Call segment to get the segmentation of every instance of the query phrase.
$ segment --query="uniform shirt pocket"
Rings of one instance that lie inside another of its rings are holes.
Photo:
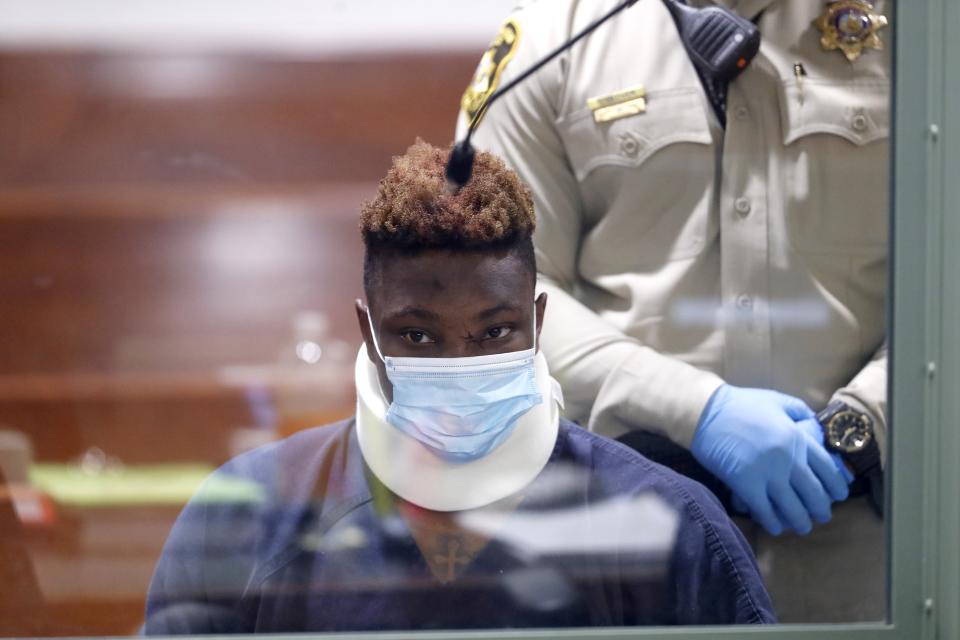
[[[710,211],[716,162],[712,136],[701,92],[697,87],[647,92],[647,112],[604,123],[595,122],[591,110],[586,108],[564,116],[557,123],[569,160],[571,170],[578,181],[583,215],[583,229],[579,265],[583,276],[602,288],[618,288],[605,280],[608,275],[651,271],[670,261],[694,258],[703,252],[711,235]]]
[[[651,92],[647,97],[648,108],[646,112],[604,123],[595,123],[592,110],[586,108],[562,117],[558,123],[574,173],[579,181],[585,180],[593,170],[605,165],[635,167],[641,165],[656,152],[672,144],[685,142],[709,145],[712,140],[703,107],[703,98],[696,88]]]
[[[837,82],[804,80],[801,88],[792,79],[783,83],[781,94],[781,121],[786,160],[783,165],[787,216],[791,243],[797,250],[808,253],[873,252],[886,248],[888,239],[889,139],[889,82],[877,80]]]

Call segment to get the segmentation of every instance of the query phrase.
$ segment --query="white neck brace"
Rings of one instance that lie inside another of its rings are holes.
[[[431,452],[419,442],[386,422],[385,417],[388,405],[382,393],[376,368],[367,355],[365,346],[360,347],[355,366],[357,401],[356,423],[359,445],[365,461],[380,482],[400,497],[423,508],[436,511],[456,511],[480,508],[516,493],[530,483],[544,468],[554,449],[559,427],[559,414],[563,402],[559,385],[550,376],[544,355],[538,353],[536,357],[536,380],[544,401],[519,418],[511,435],[487,456],[467,463],[453,463],[445,461]]]

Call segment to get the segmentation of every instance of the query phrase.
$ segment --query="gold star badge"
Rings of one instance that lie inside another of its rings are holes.
[[[849,61],[854,61],[860,56],[864,48],[883,49],[883,44],[876,32],[889,24],[886,17],[874,11],[873,6],[865,0],[838,0],[828,4],[823,14],[812,23],[823,33],[820,42],[825,51],[840,49]]]

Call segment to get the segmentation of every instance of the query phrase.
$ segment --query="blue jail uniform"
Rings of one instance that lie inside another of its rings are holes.
[[[364,465],[353,419],[296,434],[234,458],[212,475],[180,514],[167,541],[149,589],[144,630],[146,634],[259,633],[385,630],[537,628],[692,624],[772,623],[776,618],[749,546],[714,496],[701,485],[647,459],[623,445],[561,420],[557,441],[547,466],[522,493],[524,497],[501,526],[508,529],[515,514],[546,513],[558,508],[581,510],[585,516],[609,499],[655,494],[679,519],[674,543],[660,557],[626,549],[595,555],[540,555],[520,552],[495,537],[452,582],[442,583],[433,576],[403,519],[397,516],[396,500]],[[217,501],[206,496],[214,478],[241,478],[258,484],[262,495],[256,500]]]

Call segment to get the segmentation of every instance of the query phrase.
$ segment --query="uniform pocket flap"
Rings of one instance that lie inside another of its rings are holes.
[[[848,82],[842,83],[829,83],[804,79],[801,86],[793,79],[785,80],[781,94],[781,111],[784,145],[789,145],[804,136],[818,134],[832,134],[842,137],[859,146],[888,137],[889,133],[889,83],[873,81],[869,83]]]
[[[603,123],[596,123],[589,107],[562,117],[557,122],[576,177],[582,181],[595,169],[604,165],[638,166],[660,149],[672,144],[683,143],[710,144],[712,139],[705,113],[702,94],[695,88],[648,93],[646,112]]]

